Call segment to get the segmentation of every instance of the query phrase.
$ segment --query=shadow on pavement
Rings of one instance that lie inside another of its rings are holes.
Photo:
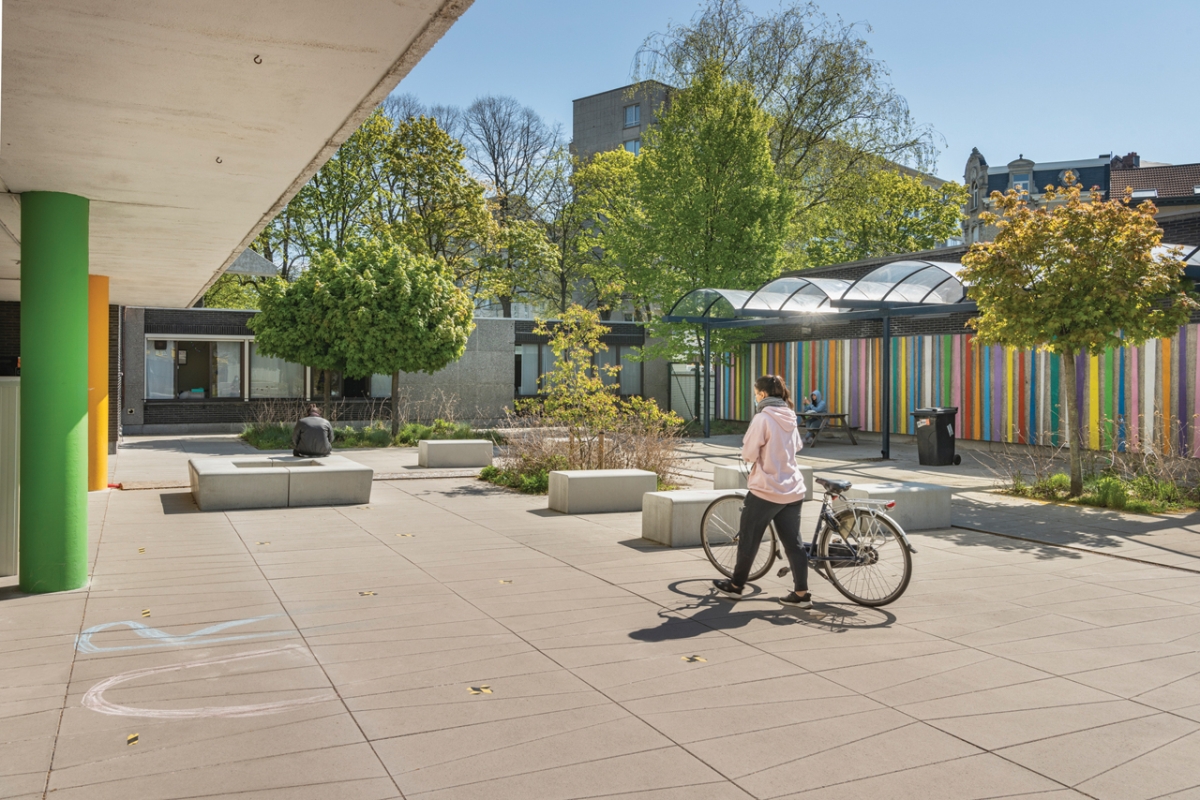
[[[159,494],[164,514],[201,513],[190,491],[184,492],[165,492]]]

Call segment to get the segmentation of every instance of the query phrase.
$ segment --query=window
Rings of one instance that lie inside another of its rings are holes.
[[[642,362],[632,359],[640,354],[638,348],[620,347],[620,362],[621,366],[620,377],[620,393],[624,395],[642,395]]]
[[[153,340],[147,339],[146,344],[145,377],[146,399],[175,399],[175,342],[170,340]]]
[[[517,396],[532,396],[538,393],[539,374],[538,351],[538,345],[534,344],[515,345],[515,372],[516,392]]]
[[[638,126],[640,123],[640,104],[633,104],[635,105],[626,106],[624,110],[625,119],[624,126],[626,128]]]
[[[618,352],[620,348],[612,345],[608,345],[608,349],[596,352],[597,371],[602,382],[605,386],[619,385],[620,381],[621,372],[611,373],[605,368],[619,366],[618,361]]]
[[[256,344],[250,343],[250,398],[304,398],[304,381],[305,375],[303,366],[258,353]]]
[[[1141,189],[1133,191],[1131,197],[1134,199],[1150,199],[1158,197],[1158,192],[1156,188],[1151,188],[1149,189]]]
[[[242,398],[242,340],[202,341],[177,341],[148,339],[146,350],[146,399],[165,399],[198,400],[213,398]]]
[[[1016,173],[1011,176],[1011,188],[1016,191],[1030,193],[1031,177],[1030,173]]]
[[[636,139],[624,142],[624,149],[636,156],[640,154],[640,139]]]

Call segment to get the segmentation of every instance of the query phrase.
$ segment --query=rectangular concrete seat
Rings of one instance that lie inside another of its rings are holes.
[[[642,538],[671,547],[701,546],[701,523],[705,511],[714,500],[724,496],[745,493],[733,490],[682,490],[648,493],[644,496],[642,510]]]
[[[418,465],[422,467],[449,468],[485,467],[492,465],[493,451],[493,442],[489,440],[420,440],[418,444]]]
[[[714,489],[747,489],[748,466],[734,465],[715,465],[713,469],[713,481]],[[806,488],[805,501],[811,501],[815,497],[813,469],[805,465],[799,465]]]
[[[574,470],[552,471],[549,475],[549,509],[572,514],[641,511],[644,494],[657,491],[657,474],[651,471],[632,469],[615,470]]]
[[[231,458],[200,458],[188,460],[191,492],[202,511],[333,505],[355,505],[369,502],[374,470],[341,456],[329,456],[317,458],[282,456],[259,457],[244,456]]]
[[[907,532],[951,528],[951,488],[935,484],[910,482],[854,484],[844,495],[849,499],[865,499],[897,502],[895,507],[887,512]]]

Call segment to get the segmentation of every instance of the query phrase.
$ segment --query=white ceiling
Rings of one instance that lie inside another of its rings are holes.
[[[0,190],[0,208],[0,300],[19,299],[19,202],[12,194],[35,190],[69,192],[91,199],[90,273],[110,276],[110,301],[122,305],[189,306],[474,1],[460,0],[3,0],[2,61],[0,72]]]

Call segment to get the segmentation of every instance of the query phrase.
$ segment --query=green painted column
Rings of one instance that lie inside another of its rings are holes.
[[[19,584],[22,591],[36,593],[71,590],[87,583],[88,373],[88,264],[89,200],[78,196],[53,192],[28,192],[21,194],[21,457]]]

